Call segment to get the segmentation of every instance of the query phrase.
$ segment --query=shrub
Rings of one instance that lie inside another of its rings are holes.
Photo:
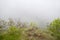
[[[51,33],[51,35],[55,37],[57,39],[55,40],[60,40],[60,19],[55,19],[50,25],[50,27],[48,28]]]

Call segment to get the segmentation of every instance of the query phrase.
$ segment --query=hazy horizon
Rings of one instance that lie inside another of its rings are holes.
[[[0,18],[6,18],[4,19],[11,18],[18,18],[19,20],[19,17],[22,21],[26,21],[31,22],[29,21],[41,22],[42,24],[41,25],[46,23],[56,18],[60,18],[60,0],[0,0]]]

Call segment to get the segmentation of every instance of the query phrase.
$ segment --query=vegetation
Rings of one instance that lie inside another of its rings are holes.
[[[0,19],[0,40],[60,40],[60,19],[56,19],[56,20],[54,20],[53,22],[52,21],[48,28],[47,28],[48,30],[45,29],[45,30],[42,30],[38,27],[39,26],[32,22],[29,25],[25,23],[23,23],[19,21],[16,21],[12,19],[7,20],[6,22],[5,20],[2,19]],[[46,31],[45,31],[46,30]]]
[[[57,39],[55,40],[60,40],[60,19],[58,19],[60,18],[56,19],[51,23],[49,28],[48,28],[51,33],[51,35],[55,37]]]

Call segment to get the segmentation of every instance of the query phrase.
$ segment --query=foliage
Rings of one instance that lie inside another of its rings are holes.
[[[8,21],[4,21],[4,22],[2,21],[0,22],[1,24],[0,24],[0,29],[2,30],[0,31],[0,40],[54,40],[53,36],[52,36],[49,34],[43,31],[43,30],[40,30],[40,28],[38,28],[38,25],[36,25],[36,23],[33,23],[32,21],[30,25],[27,25],[26,23],[22,23],[18,21],[18,22],[14,21],[15,20],[9,19]],[[1,24],[4,24],[1,26]],[[3,23],[1,23],[1,22],[3,22]],[[7,24],[5,22],[7,22]],[[3,29],[4,31],[2,31]]]
[[[22,35],[21,31],[22,32],[19,28],[18,28],[14,26],[13,26],[9,27],[9,28],[3,36],[5,38],[2,40],[20,40],[22,38],[20,38]]]
[[[33,27],[35,28],[31,27],[33,28],[28,28],[25,33],[28,34],[26,36],[26,40],[54,40],[54,39],[51,35],[46,33],[41,30],[40,29],[40,28]]]
[[[51,35],[55,37],[57,39],[55,40],[60,40],[60,19],[55,19],[50,25],[49,30],[51,33]]]

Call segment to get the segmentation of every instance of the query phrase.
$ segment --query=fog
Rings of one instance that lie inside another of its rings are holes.
[[[0,18],[6,18],[4,19],[11,18],[16,18],[14,19],[18,18],[19,19],[20,17],[21,21],[27,22],[25,21],[30,22],[31,21],[38,22],[42,25],[44,25],[50,21],[56,18],[59,18],[60,16],[60,0],[0,0]]]

